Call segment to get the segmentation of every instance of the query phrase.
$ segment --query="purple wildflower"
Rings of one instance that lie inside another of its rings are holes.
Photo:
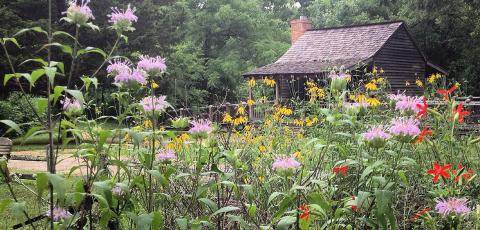
[[[169,149],[167,150],[160,150],[156,156],[156,160],[159,161],[164,161],[173,160],[177,158],[174,151]]]
[[[212,123],[210,120],[202,119],[200,120],[192,121],[191,124],[192,124],[192,128],[190,128],[189,133],[192,134],[197,134],[201,136],[203,136],[207,134],[210,134],[213,130]]]
[[[147,82],[145,75],[141,70],[135,69],[131,70],[120,72],[115,76],[114,81],[116,83],[121,85],[122,86],[129,86],[129,85],[138,83],[144,86]]]
[[[63,111],[68,112],[74,112],[79,111],[82,109],[82,105],[79,101],[75,99],[65,98],[64,100],[60,101],[62,103],[62,107]]]
[[[272,168],[275,169],[281,169],[285,170],[290,169],[295,169],[300,167],[301,165],[302,164],[297,161],[296,160],[294,156],[284,156],[282,157],[278,157],[272,165]]]
[[[165,63],[165,59],[159,56],[155,57],[143,56],[141,56],[139,61],[137,65],[137,68],[145,70],[148,73],[152,76],[153,76],[157,75],[166,71],[167,67]]]
[[[405,100],[407,96],[403,93],[399,93],[395,94],[388,94],[387,97],[388,98],[391,100],[396,102],[401,100]]]
[[[348,81],[351,79],[351,75],[350,74],[344,73],[342,72],[337,74],[335,71],[331,71],[329,75],[327,76],[333,80],[339,79],[343,80],[347,80]]]
[[[416,105],[418,104],[422,104],[422,98],[416,97],[406,96],[404,95],[399,97],[398,96],[395,107],[396,110],[405,111],[410,111],[416,113],[420,111],[420,108]]]
[[[128,72],[130,71],[130,66],[128,61],[123,61],[120,59],[114,59],[114,60],[109,62],[109,66],[107,68],[107,73],[111,75],[115,76],[121,73]]]
[[[468,200],[465,198],[455,198],[451,197],[446,200],[442,198],[436,200],[437,204],[436,203],[435,209],[438,213],[444,216],[451,214],[467,214],[471,212],[471,210],[467,205]]]
[[[145,97],[142,101],[143,108],[146,113],[149,112],[156,111],[160,112],[165,110],[168,105],[168,103],[166,100],[166,96],[160,95],[162,96],[154,97],[148,96],[150,97]]]
[[[418,126],[419,124],[418,120],[417,120],[413,118],[408,118],[402,117],[400,118],[396,118],[392,120],[390,129],[389,130],[390,133],[396,135],[412,136],[416,136],[420,134],[421,132]]]
[[[123,195],[124,191],[123,190],[120,186],[117,185],[115,186],[111,189],[112,194],[117,195],[115,196],[119,196]]]
[[[133,22],[137,22],[138,21],[138,17],[134,14],[136,10],[136,8],[131,8],[131,7],[130,3],[127,7],[127,9],[121,10],[116,7],[112,8],[112,13],[108,15],[106,15],[110,17],[109,22],[112,23],[115,28],[122,31],[126,31],[131,30],[131,26]]]
[[[52,213],[48,210],[45,215],[51,218],[55,221],[57,222],[61,220],[72,216],[72,214],[65,209],[60,207],[55,207]]]
[[[364,139],[368,141],[369,141],[373,140],[377,138],[380,139],[385,139],[383,140],[390,138],[391,136],[390,134],[384,131],[384,127],[380,125],[379,125],[371,127],[367,132],[366,132],[362,134]]]
[[[94,17],[91,10],[88,6],[89,1],[91,0],[82,0],[80,4],[79,3],[78,5],[76,0],[69,2],[69,6],[66,12],[63,13],[67,15],[68,20],[69,20],[74,23],[79,24],[85,24],[90,19],[94,19]]]

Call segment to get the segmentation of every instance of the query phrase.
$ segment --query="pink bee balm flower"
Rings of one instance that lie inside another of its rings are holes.
[[[334,71],[331,71],[329,75],[327,76],[333,80],[337,79],[346,80],[350,80],[351,76],[350,74],[344,73],[343,72],[338,74]]]
[[[137,22],[138,21],[138,17],[134,14],[136,10],[136,8],[131,8],[131,7],[130,3],[125,10],[120,10],[116,7],[112,8],[112,13],[108,15],[106,15],[110,17],[109,22],[113,23],[113,27],[121,31],[125,31],[132,30],[131,26],[133,22]]]
[[[109,66],[107,68],[107,73],[115,76],[121,73],[128,72],[130,72],[130,65],[128,61],[123,61],[120,59],[114,59],[114,60],[109,62]]]
[[[382,139],[388,139],[392,136],[390,134],[384,131],[384,127],[380,125],[376,126],[374,126],[364,133],[362,135],[365,140],[370,141],[377,138]]]
[[[153,76],[157,75],[166,71],[167,67],[165,63],[165,59],[159,56],[155,57],[143,56],[141,56],[139,61],[137,65],[137,68],[142,69],[149,73],[152,77]]]
[[[112,194],[117,195],[115,196],[120,196],[124,194],[124,191],[123,190],[120,186],[116,185],[118,186],[114,186],[111,190]]]
[[[396,103],[395,108],[396,110],[405,111],[411,111],[415,113],[419,112],[420,110],[420,108],[418,108],[417,104],[422,104],[422,98],[416,97],[406,96],[402,96],[404,97],[398,97]]]
[[[68,112],[74,112],[82,110],[82,105],[79,100],[67,98],[65,100],[59,101],[62,103],[62,107],[63,111]]]
[[[142,101],[143,108],[146,113],[154,111],[164,111],[168,105],[168,103],[166,100],[166,96],[160,95],[162,96],[154,97],[148,96],[150,97],[145,97]]]
[[[116,83],[121,85],[122,86],[129,86],[139,84],[143,85],[147,84],[147,79],[146,81],[145,75],[141,70],[135,69],[136,70],[131,70],[120,72],[115,76],[114,81]]]
[[[67,11],[63,13],[66,14],[68,19],[66,20],[70,20],[73,23],[79,24],[83,24],[87,23],[89,19],[94,19],[94,17],[91,10],[88,6],[89,1],[91,0],[82,0],[80,4],[79,3],[78,5],[76,0],[75,1],[71,1],[69,2],[69,6],[67,10]]]
[[[210,120],[202,119],[200,120],[192,121],[191,124],[192,124],[192,128],[190,128],[189,133],[194,134],[201,133],[210,134],[213,130],[212,123]]]
[[[163,150],[159,151],[157,155],[156,156],[156,160],[159,161],[164,161],[177,159],[177,158],[174,151],[169,149],[170,150]]]
[[[405,100],[407,96],[403,93],[398,93],[396,94],[388,94],[387,97],[388,98],[393,101],[396,101]]]
[[[442,198],[436,200],[437,203],[435,207],[436,212],[444,216],[451,214],[459,214],[457,215],[463,214],[467,214],[471,212],[471,209],[467,206],[468,200],[465,198],[453,198],[451,197],[446,200]]]
[[[412,136],[416,136],[420,134],[421,132],[418,126],[419,124],[418,120],[417,120],[413,118],[409,118],[401,117],[402,118],[397,118],[392,120],[391,126],[389,130],[390,133],[396,135]]]
[[[72,214],[65,209],[60,207],[55,207],[52,213],[48,210],[45,215],[49,217],[54,221],[57,222],[61,220],[72,216]]]
[[[287,157],[289,156],[285,156],[281,157],[278,157],[272,165],[272,168],[278,170],[276,169],[281,169],[285,170],[290,169],[295,169],[300,167],[301,165],[302,164],[297,161],[296,160],[294,156]]]

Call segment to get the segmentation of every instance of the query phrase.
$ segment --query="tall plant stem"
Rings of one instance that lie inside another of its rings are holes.
[[[55,174],[55,159],[53,149],[54,148],[53,143],[52,117],[52,104],[48,100],[47,107],[47,118],[48,140],[47,159],[49,167],[48,169],[50,173]],[[48,35],[47,37],[48,41],[48,44],[51,44],[53,39],[52,36],[52,1],[48,0],[48,27],[47,31]],[[50,204],[50,213],[53,214],[54,204],[54,195],[53,186],[50,182],[49,186]],[[50,65],[51,59],[51,49],[49,45],[47,48],[47,60]],[[47,94],[50,95],[51,91],[51,83],[47,81]],[[54,222],[53,218],[50,218],[50,230],[54,230]]]
[[[71,86],[72,79],[75,67],[76,60],[77,58],[78,46],[78,42],[80,27],[79,25],[76,25],[75,33],[74,48],[73,46],[72,59],[69,74],[67,82],[67,88],[68,90]]]
[[[156,129],[156,123],[155,112],[156,108],[154,100],[155,95],[155,91],[152,85],[149,80],[149,82],[151,91],[151,101],[153,109],[152,110],[152,148],[150,161],[149,170],[153,170],[153,165],[155,154],[155,145],[156,133],[155,135]],[[152,176],[150,172],[149,175],[149,179],[148,177],[149,183],[148,207],[148,212],[152,212],[153,210],[153,191]]]
[[[95,71],[91,76],[91,78],[95,77],[107,62],[111,57],[114,51],[115,51],[119,44],[121,37],[121,35],[119,35],[116,40],[113,47],[112,48],[108,55],[102,63]]]

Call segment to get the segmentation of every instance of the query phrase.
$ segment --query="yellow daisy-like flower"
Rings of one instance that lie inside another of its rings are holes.
[[[245,108],[243,106],[239,106],[237,109],[236,113],[239,115],[245,115]]]
[[[307,117],[305,121],[306,122],[306,126],[310,127],[314,125],[314,124],[318,122],[318,118],[317,117],[311,118]]]
[[[264,183],[265,181],[265,177],[263,176],[259,176],[258,178],[259,182]]]
[[[147,129],[149,129],[153,127],[153,124],[151,120],[148,119],[143,122],[143,127]]]
[[[423,87],[424,86],[422,81],[418,79],[415,81],[415,82],[418,87]]]
[[[372,72],[373,74],[377,74],[378,70],[377,71],[377,67],[374,66]]]
[[[438,73],[434,74],[432,74],[428,77],[427,81],[431,84],[435,83],[438,80],[442,77],[442,75]]]
[[[262,154],[263,153],[267,152],[267,150],[266,146],[262,145],[259,146],[259,150]]]
[[[355,97],[355,101],[359,103],[362,103],[367,102],[367,98],[366,95],[362,94],[357,95]]]
[[[268,100],[269,99],[265,96],[263,96],[260,98],[260,102],[262,103],[266,103]]]
[[[380,68],[380,73],[382,74],[386,72],[382,69],[384,68]]]
[[[252,99],[248,99],[247,101],[247,105],[252,106],[254,105],[255,101]]]
[[[296,156],[294,157],[300,160],[303,160],[303,157],[300,151],[297,151],[292,155]]]
[[[180,135],[179,135],[178,139],[179,139],[183,142],[188,140],[190,138],[189,134],[185,133],[184,133]]]
[[[375,107],[380,105],[381,104],[379,100],[376,98],[368,98],[366,102],[371,106]]]
[[[256,80],[254,78],[250,78],[252,79],[248,80],[248,82],[247,82],[249,87],[252,88],[256,85]]]
[[[370,82],[366,84],[365,87],[367,90],[374,91],[378,89],[377,85],[375,83],[371,82]]]
[[[244,116],[240,116],[238,117],[233,120],[233,124],[236,126],[243,124],[246,124],[247,122],[247,118]]]
[[[156,89],[159,88],[159,85],[154,81],[151,82],[151,87],[152,89]]]
[[[264,78],[263,83],[268,86],[270,87],[274,87],[276,83],[276,81],[271,78]]]
[[[304,125],[304,121],[300,119],[294,119],[293,122],[295,126],[303,126]]]
[[[232,117],[229,113],[225,113],[223,118],[222,121],[222,122],[227,123],[231,123],[233,122],[233,118]]]
[[[385,83],[385,79],[381,77],[377,79],[376,80],[377,85],[378,84],[382,84]]]
[[[458,82],[457,81],[454,85],[456,86],[454,87],[458,87],[457,88],[461,86],[462,85]]]

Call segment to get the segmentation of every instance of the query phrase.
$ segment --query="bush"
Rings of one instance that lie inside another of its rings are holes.
[[[40,111],[39,114],[41,121],[40,121],[30,107],[29,103],[23,96],[20,92],[14,92],[4,101],[0,101],[0,120],[11,120],[18,124],[37,122],[42,122],[46,116],[45,111]],[[17,137],[19,133],[13,132],[6,133],[5,137],[6,136],[12,138]],[[35,106],[35,101],[37,98],[28,95],[27,97],[31,104]],[[5,133],[9,128],[4,125],[0,125],[0,132]],[[31,126],[31,125],[26,124],[21,126],[22,131],[27,131]]]

